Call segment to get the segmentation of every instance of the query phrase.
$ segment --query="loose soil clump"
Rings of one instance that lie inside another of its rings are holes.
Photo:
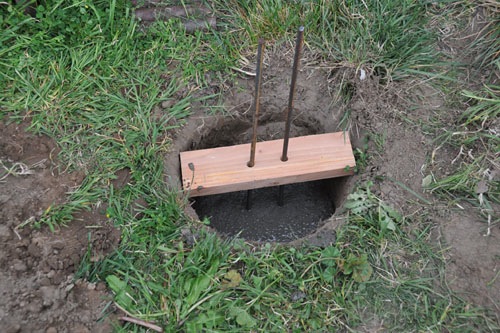
[[[37,221],[48,208],[63,203],[67,197],[67,193],[75,189],[85,176],[79,172],[69,173],[59,172],[56,159],[58,151],[54,142],[46,136],[36,136],[28,133],[26,124],[7,124],[0,122],[0,159],[2,163],[0,187],[0,240],[3,248],[0,254],[0,293],[2,300],[0,304],[0,332],[109,332],[113,329],[107,317],[106,310],[112,309],[110,296],[104,283],[92,284],[74,277],[90,246],[92,250],[88,259],[95,261],[109,253],[119,242],[119,232],[109,224],[105,215],[99,210],[78,213],[68,226],[57,227],[54,233],[45,226],[40,229],[32,229],[33,222]]]

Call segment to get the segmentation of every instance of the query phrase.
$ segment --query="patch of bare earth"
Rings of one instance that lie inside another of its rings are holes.
[[[453,117],[463,110],[453,109],[445,106],[442,97],[434,90],[426,85],[409,82],[397,84],[393,83],[390,88],[374,87],[372,82],[359,85],[359,98],[351,104],[353,115],[357,120],[357,124],[370,133],[384,136],[383,149],[373,148],[370,161],[364,177],[375,179],[379,197],[402,211],[405,216],[418,223],[432,223],[432,232],[429,241],[430,245],[437,245],[442,249],[446,265],[445,278],[447,285],[472,305],[490,309],[492,313],[500,313],[500,229],[498,225],[491,227],[488,237],[486,221],[479,208],[466,204],[456,205],[426,192],[423,187],[423,179],[431,173],[445,177],[454,171],[450,164],[458,153],[457,149],[450,146],[442,146],[418,124],[426,122],[430,119],[443,118],[442,113],[447,113],[446,117]],[[413,99],[415,93],[420,96],[418,104],[407,102]],[[493,211],[498,211],[499,207],[495,206]]]
[[[119,235],[99,210],[79,213],[71,223],[52,232],[46,226],[38,230],[31,228],[32,224],[51,206],[63,203],[67,198],[67,193],[73,191],[83,179],[83,175],[79,173],[62,173],[58,171],[56,163],[57,150],[54,141],[45,136],[38,136],[27,133],[25,125],[9,124],[0,121],[0,157],[2,164],[0,171],[0,238],[1,245],[0,258],[0,331],[8,333],[26,332],[108,332],[112,330],[105,308],[110,304],[111,297],[107,291],[104,283],[92,284],[73,278],[89,245],[89,238],[92,246],[92,256],[103,256],[115,247],[119,239]]]

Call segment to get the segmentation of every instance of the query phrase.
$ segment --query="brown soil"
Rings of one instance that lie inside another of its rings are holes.
[[[60,173],[56,167],[57,150],[54,141],[44,136],[36,136],[26,132],[26,126],[14,124],[6,125],[3,121],[0,125],[0,159],[6,167],[11,167],[15,163],[21,162],[30,169],[28,174],[15,176],[11,175],[0,181],[0,240],[2,247],[0,254],[0,331],[12,333],[19,332],[110,332],[112,328],[104,310],[110,305],[111,298],[104,283],[93,284],[73,278],[89,245],[89,238],[91,242],[93,261],[106,254],[118,243],[119,234],[107,221],[106,217],[99,210],[79,213],[67,227],[60,227],[53,233],[46,227],[37,230],[23,225],[37,220],[49,206],[65,202],[68,193],[80,184],[84,175],[77,173]]]

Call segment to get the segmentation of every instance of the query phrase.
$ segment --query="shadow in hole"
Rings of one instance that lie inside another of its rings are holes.
[[[305,236],[313,232],[322,225],[324,220],[328,219],[335,211],[334,198],[330,191],[335,187],[329,183],[335,180],[323,180],[303,183],[292,184],[284,186],[284,204],[281,208],[278,204],[278,187],[255,189],[252,194],[252,209],[246,210],[247,191],[243,191],[195,198],[193,206],[200,218],[208,217],[211,222],[211,226],[223,235],[234,236],[240,233],[240,237],[248,240],[259,241],[267,241],[288,242]]]

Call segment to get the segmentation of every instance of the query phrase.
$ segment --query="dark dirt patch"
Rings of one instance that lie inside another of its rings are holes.
[[[67,193],[75,189],[83,179],[84,174],[59,172],[56,166],[57,149],[55,143],[45,136],[36,136],[26,132],[26,125],[7,124],[0,122],[0,159],[5,167],[9,168],[18,163],[23,163],[26,169],[24,175],[6,175],[3,167],[0,171],[3,179],[0,183],[0,240],[2,247],[0,254],[0,294],[3,301],[0,304],[0,332],[110,332],[112,328],[104,310],[110,303],[111,298],[103,283],[93,284],[73,278],[89,245],[89,238],[92,246],[91,260],[96,260],[111,251],[119,241],[119,234],[108,222],[101,210],[79,213],[68,226],[59,228],[53,234],[46,226],[39,230],[31,229],[29,224],[23,228],[18,227],[24,223],[38,219],[49,206],[59,204],[66,200]]]
[[[452,248],[447,253],[447,279],[450,283],[450,287],[474,303],[486,306],[497,312],[497,320],[500,312],[500,228],[496,227],[490,236],[486,236],[486,224],[477,219],[478,212],[473,207],[466,205],[464,210],[455,209],[449,213],[441,224],[442,231],[447,243]]]

